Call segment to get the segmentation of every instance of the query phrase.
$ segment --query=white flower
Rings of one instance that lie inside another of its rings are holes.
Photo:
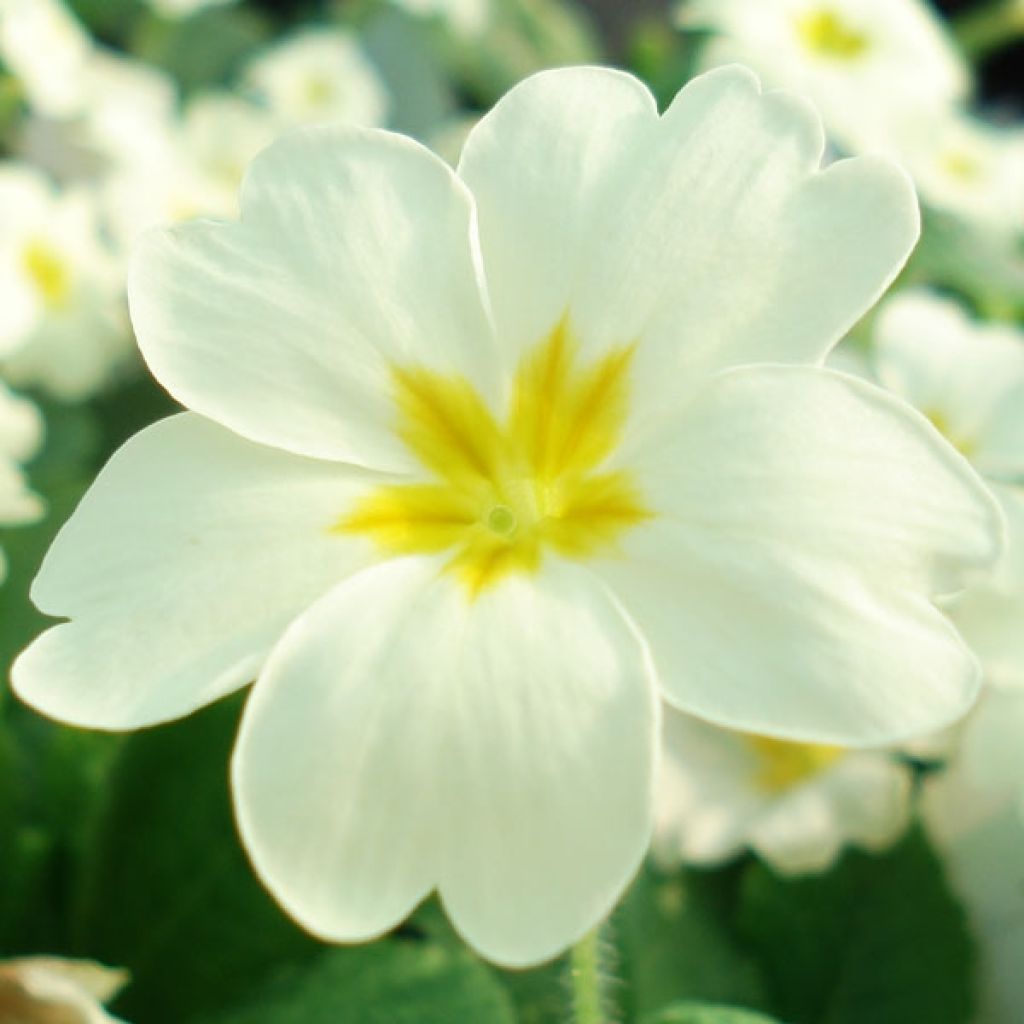
[[[61,0],[0,0],[0,57],[21,82],[29,103],[38,113],[52,117],[67,117],[80,113],[87,102],[82,87],[93,52],[92,39]]]
[[[5,377],[12,383],[41,387],[64,399],[84,398],[100,388],[131,353],[126,324],[119,316],[122,299],[115,266],[101,238],[94,196],[80,189],[57,192],[39,174],[23,164],[0,165],[0,353]]]
[[[671,864],[681,860],[700,865],[718,865],[750,847],[782,874],[821,871],[831,866],[847,842],[878,850],[896,840],[908,821],[911,786],[908,772],[889,752],[874,750],[855,751],[829,745],[799,743],[719,728],[668,708],[663,721],[664,746],[657,800],[654,850],[659,859]]]
[[[276,135],[276,124],[262,108],[226,93],[207,93],[191,99],[181,119],[167,122],[162,139],[156,139],[150,149],[108,177],[104,190],[105,204],[113,233],[125,250],[131,247],[144,229],[202,216],[222,218],[237,216],[237,196],[245,167]]]
[[[236,2],[236,0],[147,0],[148,4],[161,15],[168,18],[180,18],[190,16],[202,10],[218,6],[223,6]]]
[[[0,526],[11,526],[30,522],[38,518],[43,512],[42,502],[29,489],[20,467],[37,452],[42,436],[42,421],[36,408],[31,402],[12,393],[0,382]],[[0,549],[0,582],[6,575],[6,559]]]
[[[1024,768],[1024,694],[989,689],[965,723],[955,753],[945,770],[927,778],[922,803],[922,815],[940,851],[955,891],[967,910],[971,928],[979,947],[979,1004],[975,1024],[1003,1024],[1024,1019],[1024,977],[1020,968],[1024,958],[1024,807],[1021,799]]]
[[[467,37],[479,36],[485,29],[492,13],[493,0],[393,0],[396,6],[400,7],[417,16],[441,18],[458,34]]]
[[[0,1020],[14,1024],[119,1024],[118,1020],[104,1010],[103,1004],[112,1000],[127,982],[127,973],[91,962],[36,956],[0,962]]]
[[[157,67],[96,47],[75,86],[83,107],[75,116],[56,119],[35,116],[27,118],[18,139],[19,154],[62,181],[96,180],[113,168],[153,158],[171,123],[177,120],[177,88],[172,78]]]
[[[639,864],[650,838],[659,698],[723,724],[817,742],[886,742],[960,717],[976,696],[978,665],[930,596],[955,590],[999,556],[999,513],[968,465],[905,405],[876,387],[819,368],[827,351],[889,284],[918,235],[917,209],[907,176],[887,162],[858,158],[818,171],[825,140],[806,103],[760,92],[748,71],[730,68],[691,81],[660,119],[652,95],[628,74],[583,67],[537,75],[516,86],[471,133],[456,174],[421,145],[385,132],[337,127],[299,131],[264,150],[245,176],[238,224],[189,223],[148,235],[139,246],[128,289],[139,342],[155,376],[192,411],[149,427],[115,455],[55,542],[32,591],[42,610],[71,619],[39,637],[14,666],[15,690],[44,713],[92,727],[131,728],[180,716],[256,679],[233,759],[233,788],[242,835],[259,874],[288,911],[323,938],[360,941],[389,930],[435,887],[460,933],[484,955],[504,964],[530,964],[555,954],[605,915]]]
[[[931,206],[954,214],[991,231],[1020,232],[1024,229],[1024,130],[990,125],[966,114],[952,111],[923,117],[918,116],[884,126],[872,140],[873,148],[901,161],[915,180],[923,200]]]
[[[344,121],[372,126],[382,123],[387,115],[388,97],[381,79],[351,33],[342,29],[314,29],[301,31],[276,44],[250,62],[245,77],[250,88],[266,105],[283,127],[318,122]]]
[[[1024,482],[1024,333],[1012,326],[975,322],[954,302],[923,291],[910,291],[894,297],[881,307],[875,326],[873,368],[878,381],[915,405],[980,473],[1003,508],[1008,528],[1008,548],[995,573],[947,603],[951,614],[984,665],[990,683],[1024,686],[1024,492],[1018,485]]]
[[[859,149],[865,138],[873,139],[880,123],[909,120],[964,98],[971,82],[967,65],[943,30],[941,21],[925,0],[686,0],[677,7],[682,26],[712,29],[716,34],[702,52],[701,63],[707,67],[739,60],[756,69],[769,85],[801,92],[818,105],[830,135],[846,148]]]
[[[177,124],[178,89],[172,77],[155,66],[107,51],[98,51],[89,65],[86,81],[88,105],[80,132],[82,140],[114,167],[155,162],[172,125]]]

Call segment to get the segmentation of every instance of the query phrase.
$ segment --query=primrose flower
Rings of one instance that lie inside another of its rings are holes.
[[[103,191],[107,214],[115,237],[127,250],[143,230],[201,216],[236,217],[238,191],[246,165],[277,133],[276,123],[261,107],[226,93],[207,93],[192,98],[181,117],[166,121],[163,132],[142,158],[126,164],[109,176]]]
[[[114,998],[127,982],[127,972],[87,961],[75,961],[52,957],[34,956],[0,962],[0,1020],[14,1024],[119,1024],[119,1019],[110,1015],[102,1006]]]
[[[738,60],[756,69],[769,85],[803,93],[818,106],[830,136],[846,148],[855,150],[874,137],[882,123],[909,120],[963,99],[971,86],[968,66],[943,28],[941,20],[925,0],[684,0],[677,8],[681,26],[713,30],[715,34],[702,52],[701,62],[706,68]]]
[[[1024,471],[1024,334],[1015,326],[975,322],[953,301],[922,291],[910,291],[890,299],[880,309],[875,326],[872,365],[877,380],[915,405],[978,471],[1002,507],[1008,530],[1008,546],[995,572],[946,603],[949,612],[985,667],[987,680],[995,684],[1024,686]]]
[[[249,88],[266,106],[282,127],[329,121],[344,121],[373,126],[383,122],[387,116],[388,96],[380,77],[352,34],[345,29],[305,29],[295,33],[258,56],[249,63],[245,76]]]
[[[950,111],[927,117],[915,117],[883,127],[873,139],[873,148],[900,161],[914,178],[923,201],[930,206],[956,215],[989,231],[1018,233],[1024,230],[1024,130],[989,124],[964,113]]]
[[[29,489],[20,467],[37,452],[42,436],[42,421],[37,409],[31,402],[12,393],[0,383],[0,526],[18,525],[36,520],[43,512],[41,502]],[[0,582],[6,575],[6,561],[0,549]]]
[[[847,843],[878,851],[896,840],[908,822],[912,784],[908,770],[885,750],[852,750],[832,745],[800,743],[722,729],[669,708],[665,710],[663,729],[664,745],[657,804],[654,852],[664,863],[722,864],[749,847],[780,873],[792,874],[824,871],[832,865]]]
[[[290,914],[322,937],[352,942],[382,934],[436,888],[458,931],[489,959],[529,964],[557,954],[609,911],[649,844],[659,728],[659,698],[726,725],[820,743],[882,742],[937,727],[961,715],[976,696],[978,665],[931,596],[958,589],[999,556],[999,511],[966,462],[917,414],[878,387],[820,368],[827,351],[890,283],[918,235],[916,203],[906,174],[884,161],[858,158],[820,171],[822,125],[804,101],[761,93],[749,71],[728,68],[691,81],[662,117],[640,82],[620,72],[583,67],[535,75],[513,89],[470,133],[457,172],[409,138],[352,127],[311,128],[281,139],[255,159],[243,183],[238,223],[201,222],[153,232],[141,241],[128,283],[133,319],[148,366],[190,411],[147,428],[115,455],[57,539],[32,590],[43,611],[71,619],[43,634],[15,663],[13,685],[27,702],[59,719],[99,728],[134,728],[183,715],[255,679],[233,758],[233,790],[242,838],[262,879]]]
[[[84,110],[86,101],[83,88],[94,52],[92,38],[61,0],[0,0],[0,58],[20,81],[28,101],[36,112],[45,116],[59,118],[76,115]]]
[[[97,207],[93,195],[84,189],[57,190],[29,166],[6,164],[0,167],[0,354],[4,378],[17,385],[38,386],[65,400],[87,397],[102,386],[130,354],[127,325],[120,311],[123,303],[114,263],[101,235]]]

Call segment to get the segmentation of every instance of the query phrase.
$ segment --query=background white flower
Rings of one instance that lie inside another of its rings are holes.
[[[9,163],[0,167],[0,354],[5,378],[16,385],[41,387],[62,398],[78,398],[99,390],[131,355],[116,264],[102,236],[94,194],[82,189],[59,191],[28,166]]]
[[[711,30],[714,34],[701,53],[702,67],[738,61],[758,70],[770,87],[791,89],[809,97],[820,111],[831,136],[847,149],[871,148],[880,131],[893,122],[904,123],[967,98],[971,72],[926,0],[683,0],[677,8],[680,25]]]
[[[1001,233],[1018,233],[1024,230],[1024,129],[994,126],[957,109],[928,115],[918,114],[884,125],[872,139],[872,147],[901,161],[915,180],[923,200],[930,206],[956,215],[986,230]]]
[[[21,468],[38,450],[42,437],[42,421],[36,408],[31,402],[15,395],[0,382],[0,526],[17,525],[33,521],[43,513],[42,502],[30,491]],[[6,575],[6,559],[0,549],[0,583]]]
[[[262,100],[282,127],[318,122],[345,121],[371,126],[383,123],[387,117],[388,99],[386,89],[374,67],[351,34],[343,29],[311,28],[288,37],[251,60],[244,78],[255,96]]]
[[[128,981],[126,972],[86,961],[37,956],[0,961],[0,1019],[11,1024],[120,1024],[119,1020],[105,1010],[103,1004],[111,1002]]]
[[[189,101],[182,115],[166,121],[161,135],[110,175],[103,187],[104,206],[113,234],[127,253],[144,230],[202,216],[224,218],[237,216],[237,195],[246,165],[277,135],[277,124],[263,107],[226,93],[200,94]]]
[[[1024,952],[1024,712],[1024,694],[989,689],[963,726],[946,768],[927,780],[922,803],[923,817],[942,854],[957,894],[964,902],[979,949],[980,1008],[974,1019],[978,1024],[1004,1024],[1016,1018],[1024,1001],[1024,980],[1019,969]]]
[[[707,866],[719,865],[749,848],[782,873],[820,872],[830,867],[848,843],[877,851],[894,842],[906,827],[910,811],[911,781],[908,769],[885,750],[851,750],[833,746],[797,743],[722,729],[668,708],[663,719],[664,746],[657,801],[654,852],[666,864],[685,862]]]
[[[948,603],[950,613],[984,663],[989,682],[1024,686],[1024,489],[1024,333],[1014,326],[973,320],[958,303],[923,290],[900,293],[881,306],[875,323],[871,367],[880,382],[913,403],[981,474],[1002,508],[1008,528],[1008,544],[1003,560],[991,578],[981,580]]]
[[[91,38],[62,0],[0,0],[0,57],[19,79],[29,102],[38,113],[52,117],[68,117],[82,112],[88,99],[84,84],[94,48]]]
[[[917,238],[917,210],[908,178],[884,160],[849,160],[821,172],[822,125],[803,101],[761,93],[751,74],[734,68],[694,79],[660,118],[652,94],[628,74],[581,67],[534,76],[513,89],[471,132],[456,174],[431,152],[400,136],[350,127],[311,129],[282,138],[257,157],[244,179],[238,223],[205,221],[153,232],[139,245],[129,284],[133,321],[149,368],[189,412],[146,428],[114,456],[54,544],[32,589],[41,610],[70,619],[42,635],[14,665],[15,690],[41,711],[82,725],[127,729],[180,716],[256,679],[233,756],[233,787],[239,826],[256,869],[285,909],[320,937],[351,941],[380,936],[436,887],[459,933],[491,960],[519,966],[553,956],[604,917],[637,867],[649,841],[660,691],[672,704],[732,726],[823,742],[885,742],[959,717],[975,698],[979,667],[932,598],[958,589],[999,554],[999,512],[971,468],[907,406],[878,388],[819,368],[827,352],[890,283]]]

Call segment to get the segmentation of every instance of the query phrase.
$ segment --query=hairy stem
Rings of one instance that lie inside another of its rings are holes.
[[[601,930],[599,926],[582,938],[570,951],[570,980],[573,1024],[609,1024],[606,1014],[601,958]]]

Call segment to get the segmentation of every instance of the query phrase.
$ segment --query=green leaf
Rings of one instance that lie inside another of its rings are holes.
[[[177,723],[134,734],[125,741],[111,775],[107,806],[95,835],[76,927],[77,951],[132,971],[132,983],[117,1004],[116,1015],[153,1024],[179,1024],[191,1015],[225,1008],[266,978],[268,972],[311,958],[322,948],[283,915],[255,879],[235,834],[227,778],[227,767],[242,700],[233,697]]]
[[[383,10],[366,24],[360,43],[371,58],[386,84],[390,100],[389,128],[425,139],[455,113],[456,103],[446,75],[437,58],[428,26],[397,9]]]
[[[926,209],[923,213],[923,227],[921,239],[903,275],[904,284],[923,283],[946,287],[968,296],[985,316],[1008,319],[1024,314],[1024,256],[1018,239],[1003,237],[994,232],[980,230],[952,216]]]
[[[766,991],[757,964],[729,930],[735,881],[735,871],[682,871],[668,875],[649,867],[642,872],[626,896],[613,921],[611,935],[621,950],[621,972],[625,985],[621,996],[628,1016],[638,1019],[680,999],[725,1003],[767,1009]]]
[[[487,107],[516,82],[533,72],[546,68],[599,62],[602,58],[602,45],[592,23],[581,6],[556,0],[507,0],[503,3],[492,5],[487,29],[481,36],[450,41],[450,62],[483,107]]]
[[[203,1019],[203,1024],[514,1024],[516,1019],[507,996],[492,973],[465,950],[454,950],[431,944],[390,938],[371,945],[331,951],[252,992],[244,1008]]]
[[[773,1019],[750,1011],[703,1003],[677,1003],[653,1015],[643,1018],[640,1024],[779,1024]]]
[[[759,863],[749,869],[742,885],[739,925],[766,968],[777,1014],[792,1024],[903,1024],[920,1021],[930,1024],[963,1024],[969,1019],[973,1000],[973,951],[963,912],[948,889],[941,865],[918,828],[884,856],[875,856],[850,851],[835,870],[821,877],[782,880]]]
[[[258,11],[240,6],[232,8],[211,8],[181,20],[169,21],[153,18],[144,21],[132,47],[140,59],[156,65],[174,76],[185,90],[192,90],[226,84],[240,69],[253,52],[270,40],[271,30],[265,18]]]

